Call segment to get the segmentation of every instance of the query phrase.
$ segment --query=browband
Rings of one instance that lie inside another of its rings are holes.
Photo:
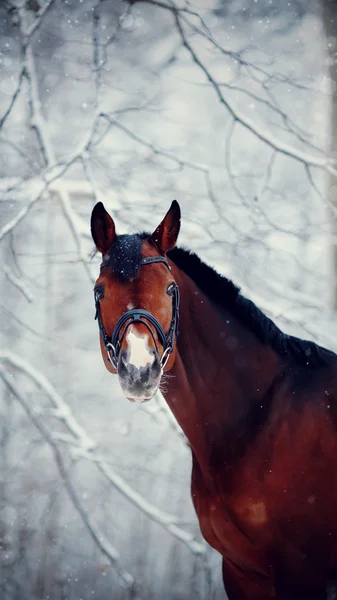
[[[148,257],[141,258],[140,265],[144,265],[152,263],[161,263],[165,264],[167,268],[171,271],[171,268],[166,258],[161,256],[152,256]],[[100,265],[100,270],[104,267],[109,265],[110,256],[108,253],[104,258]]]

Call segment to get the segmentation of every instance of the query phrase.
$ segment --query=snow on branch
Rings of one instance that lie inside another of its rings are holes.
[[[50,166],[56,163],[55,154],[52,147],[47,129],[47,124],[42,114],[40,100],[39,96],[37,79],[35,70],[35,66],[33,54],[30,44],[25,51],[25,75],[28,81],[30,114],[30,121],[32,129],[35,131],[46,166]]]
[[[22,293],[24,295],[28,302],[33,302],[34,297],[32,293],[26,283],[24,282],[14,274],[8,266],[4,264],[2,264],[0,268],[5,274],[14,286],[18,288]]]
[[[318,157],[302,151],[289,144],[279,139],[244,115],[232,104],[225,98],[222,92],[221,87],[212,75],[210,71],[204,64],[198,56],[194,49],[187,39],[181,22],[177,13],[175,13],[175,21],[183,44],[188,51],[196,65],[201,69],[213,88],[221,104],[225,106],[235,122],[240,124],[263,142],[278,152],[290,157],[297,161],[307,165],[319,167],[324,169],[337,175],[337,171],[332,167],[333,161],[324,157]]]
[[[48,130],[48,126],[42,113],[33,53],[31,45],[24,46],[24,73],[28,81],[30,114],[30,121],[32,129],[35,131],[46,167],[51,167],[56,164],[56,155],[52,145]],[[78,226],[79,219],[73,210],[67,193],[61,184],[57,190],[60,198],[64,213],[68,222],[75,241],[80,259],[91,281],[94,281],[89,269],[82,243],[81,230]],[[54,0],[49,0],[39,12],[36,20],[33,24],[35,29],[30,28],[28,35],[25,29],[24,25],[25,17],[25,13],[22,14],[20,23],[22,36],[30,37],[51,5]],[[67,168],[74,159],[66,164]],[[86,144],[89,144],[90,137]]]
[[[128,135],[131,138],[137,142],[150,150],[155,154],[162,156],[168,159],[177,163],[180,168],[185,167],[185,166],[197,171],[206,172],[208,171],[208,168],[204,165],[187,160],[183,159],[168,151],[162,148],[157,147],[151,142],[141,137],[108,113],[101,113],[101,117],[105,119],[112,125],[118,128]]]
[[[0,229],[0,241],[22,221],[36,202],[43,198],[43,194],[48,191],[52,182],[63,176],[75,161],[81,161],[84,172],[96,201],[101,198],[90,167],[90,151],[98,142],[93,142],[99,120],[106,119],[108,127],[104,134],[105,136],[111,127],[117,127],[129,137],[155,154],[175,162],[180,168],[187,167],[202,172],[205,178],[205,182],[212,204],[216,204],[214,195],[211,191],[210,169],[205,165],[186,160],[156,145],[137,134],[110,113],[103,112],[96,103],[92,125],[78,149],[70,158],[58,164],[55,157],[55,153],[49,137],[48,126],[42,114],[32,48],[29,42],[23,48],[24,67],[21,75],[27,79],[29,90],[30,124],[36,134],[45,164],[45,169],[41,175],[42,183],[35,197],[31,197],[16,217]],[[176,27],[182,42],[194,62],[202,71],[216,93],[219,100],[231,114],[234,124],[239,124],[247,129],[277,153],[281,153],[302,163],[306,168],[315,167],[326,170],[333,175],[337,175],[333,162],[324,156],[316,156],[312,153],[303,151],[279,139],[263,127],[258,125],[239,111],[224,95],[222,85],[215,80],[210,71],[197,54],[184,31],[184,26],[195,27],[187,18],[192,16],[199,19],[201,26],[200,32],[208,38],[212,43],[216,43],[201,16],[186,7],[182,8],[170,3],[152,0],[133,0],[130,4],[142,1],[170,11],[175,19]],[[83,252],[81,238],[84,228],[79,232],[77,215],[70,205],[70,200],[62,192],[60,196],[64,213],[69,223],[79,254],[80,261],[88,268]],[[94,66],[96,70],[100,68],[99,42],[99,2],[96,7],[93,24]],[[24,24],[26,16],[24,7],[19,10],[21,16],[20,25],[23,39],[29,39],[36,27],[53,2],[46,2],[34,21],[35,25],[28,35]],[[233,53],[222,48],[223,52],[246,66],[252,66],[238,53]],[[290,128],[287,116],[281,111],[280,115]],[[232,186],[233,181],[229,172]],[[234,186],[237,194],[238,187]],[[297,131],[297,136],[301,137]]]
[[[52,451],[62,481],[73,505],[100,551],[104,554],[112,565],[116,570],[123,586],[128,589],[130,593],[129,597],[134,599],[136,598],[135,581],[131,574],[127,572],[121,564],[119,553],[106,538],[82,503],[81,498],[71,480],[69,473],[69,469],[66,465],[61,452],[58,447],[51,433],[39,416],[39,412],[33,409],[30,402],[20,390],[12,378],[10,378],[5,369],[0,364],[0,376],[7,386],[17,399],[30,419],[34,424],[50,447]]]
[[[33,185],[31,191],[35,193],[32,196],[18,213],[0,229],[0,242],[18,226],[29,213],[33,206],[45,197],[45,195],[49,190],[53,182],[60,178],[68,169],[71,163],[64,165],[62,169],[56,164],[57,168],[53,169],[52,176],[48,178],[44,177],[40,179],[33,178],[30,182]],[[27,187],[25,196],[28,196],[29,182],[22,182]],[[6,197],[6,193],[11,193],[11,191],[5,189],[3,193]]]
[[[95,279],[92,274],[88,263],[87,256],[82,243],[81,220],[72,208],[68,193],[61,184],[59,187],[59,195],[63,211],[69,225],[75,241],[77,247],[79,258],[83,265],[91,283],[94,283]]]
[[[271,133],[265,128],[256,124],[256,123],[247,117],[232,103],[223,94],[221,84],[214,78],[209,69],[201,59],[188,39],[183,26],[181,14],[184,10],[178,7],[173,3],[167,4],[158,0],[128,0],[131,5],[140,2],[151,4],[163,9],[168,10],[172,13],[182,44],[186,49],[190,55],[192,60],[203,73],[207,80],[211,85],[219,101],[227,110],[231,116],[234,122],[239,124],[250,132],[261,141],[272,149],[301,163],[308,166],[321,168],[333,175],[337,176],[337,171],[333,166],[336,161],[325,157],[317,156],[301,150],[290,144],[283,141]]]
[[[0,119],[0,130],[2,129],[8,117],[9,117],[22,88],[22,84],[24,79],[25,67],[22,67],[19,76],[18,84],[13,94],[9,105],[7,109],[3,115]]]
[[[45,4],[41,7],[37,13],[33,22],[29,27],[25,28],[22,32],[24,36],[26,44],[31,39],[41,25],[44,17],[49,10],[52,6],[56,0],[46,0]],[[17,7],[19,12],[26,9]]]
[[[64,422],[69,430],[75,438],[81,442],[82,447],[88,450],[95,448],[96,444],[87,434],[82,426],[78,423],[73,415],[70,407],[57,392],[53,386],[46,377],[18,355],[11,352],[6,352],[0,351],[0,361],[5,362],[9,364],[23,373],[36,384],[39,388],[43,390],[51,400],[54,406],[57,410],[56,416]]]
[[[18,213],[18,214],[5,224],[0,230],[0,242],[19,225],[19,224],[27,215],[35,204],[42,198],[43,198],[44,194],[48,187],[48,184],[44,184],[41,182],[39,191],[36,196],[29,201]]]
[[[98,444],[87,434],[85,430],[76,420],[69,406],[57,392],[48,379],[25,360],[16,354],[9,352],[0,352],[0,361],[4,362],[17,369],[24,374],[30,379],[41,389],[45,392],[52,402],[57,411],[54,415],[61,420],[73,436],[77,446],[81,447],[86,452],[90,452],[93,460],[96,466],[105,477],[122,495],[149,518],[158,524],[169,533],[187,546],[192,553],[198,556],[204,556],[205,552],[205,548],[203,544],[199,543],[192,534],[188,533],[179,526],[179,520],[175,516],[168,514],[154,506],[133,489],[128,483],[113,470],[105,460],[99,457],[95,460],[96,453],[98,450]]]
[[[195,540],[194,536],[178,526],[178,519],[153,506],[138,493],[131,488],[105,461],[100,461],[96,463],[98,468],[105,476],[119,491],[127,500],[131,501],[145,514],[152,520],[160,524],[163,528],[177,539],[185,544],[194,555],[204,555],[205,551],[205,547]]]

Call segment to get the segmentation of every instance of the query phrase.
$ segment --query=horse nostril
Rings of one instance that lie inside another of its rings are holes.
[[[151,365],[152,375],[154,377],[158,377],[161,371],[161,366],[160,361],[157,355],[156,354],[153,364]]]
[[[140,377],[141,382],[144,384],[148,383],[152,375],[151,371],[152,371],[150,362],[149,364],[144,367],[142,367],[139,369]]]

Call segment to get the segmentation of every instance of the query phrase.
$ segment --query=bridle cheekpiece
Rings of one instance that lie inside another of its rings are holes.
[[[160,361],[161,368],[164,368],[174,347],[174,338],[178,336],[179,322],[179,286],[173,281],[168,287],[166,293],[172,297],[172,317],[169,329],[167,335],[164,331],[163,328],[159,322],[151,313],[144,309],[132,309],[125,312],[117,322],[110,338],[106,332],[102,322],[100,308],[100,300],[104,297],[102,291],[98,288],[94,289],[95,306],[96,310],[95,319],[97,319],[100,332],[108,358],[113,367],[117,370],[120,351],[123,340],[129,326],[135,323],[142,323],[147,327],[153,338],[157,353],[158,353],[158,347],[151,325],[155,330],[159,340],[164,349]],[[161,256],[149,256],[141,259],[140,265],[146,265],[154,263],[163,263],[171,272],[171,268],[166,258]],[[100,266],[101,269],[109,264],[109,255],[106,255]]]

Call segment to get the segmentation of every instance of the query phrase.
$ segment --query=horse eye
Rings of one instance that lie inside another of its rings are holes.
[[[176,284],[174,283],[176,282],[172,282],[167,286],[166,293],[171,296],[172,296],[174,292]]]
[[[104,297],[104,289],[102,286],[98,286],[94,288],[94,292],[95,298],[97,301],[102,300]]]

